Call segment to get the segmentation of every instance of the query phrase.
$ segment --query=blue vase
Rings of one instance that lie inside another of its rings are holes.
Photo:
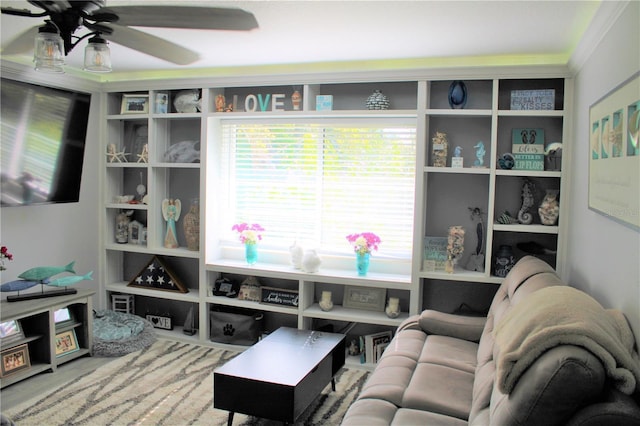
[[[367,273],[369,268],[370,260],[370,253],[366,252],[368,253],[360,254],[362,253],[356,253],[356,259],[357,271],[359,276],[366,276]]]
[[[466,105],[467,99],[467,90],[466,85],[461,81],[457,80],[452,82],[449,88],[448,97],[449,104],[452,109],[462,109]]]
[[[258,255],[257,244],[245,244],[245,258],[248,264],[252,265],[256,263],[258,259]]]

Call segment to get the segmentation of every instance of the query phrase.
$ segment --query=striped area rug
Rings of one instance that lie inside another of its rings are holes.
[[[161,339],[146,349],[124,356],[58,387],[5,413],[19,426],[29,425],[226,425],[228,412],[213,408],[213,370],[238,354],[235,352]],[[300,418],[298,425],[338,425],[347,409],[359,393],[369,374],[365,371],[354,369],[343,369],[336,377],[336,392],[332,392],[329,384]],[[264,426],[280,423],[251,417],[236,412],[233,424],[247,426]]]

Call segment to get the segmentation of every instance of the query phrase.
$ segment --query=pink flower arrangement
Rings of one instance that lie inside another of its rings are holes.
[[[376,234],[369,232],[362,233],[356,234],[351,234],[345,237],[352,245],[354,249],[354,252],[361,254],[370,253],[374,250],[378,250],[378,246],[381,242],[381,240]]]
[[[242,243],[251,245],[255,244],[262,239],[262,235],[260,233],[264,231],[264,228],[258,224],[253,224],[242,223],[233,225],[232,230],[239,232],[239,238]]]
[[[0,250],[0,271],[2,270],[6,270],[4,263],[5,259],[9,260],[9,261],[13,260],[13,256],[12,254],[8,252],[8,248],[6,246],[2,246]]]

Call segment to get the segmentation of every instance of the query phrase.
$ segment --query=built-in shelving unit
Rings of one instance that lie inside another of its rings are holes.
[[[106,131],[103,143],[106,151],[110,142],[130,153],[128,162],[104,162],[103,249],[104,258],[103,287],[106,292],[136,295],[136,313],[143,316],[146,311],[169,312],[180,327],[189,309],[196,311],[197,334],[191,337],[183,336],[179,326],[169,334],[204,342],[209,341],[209,311],[222,305],[266,312],[270,324],[312,329],[320,322],[355,323],[374,328],[394,328],[406,318],[434,305],[434,286],[469,286],[487,284],[496,288],[502,279],[493,274],[492,265],[498,246],[532,241],[555,253],[544,257],[554,267],[562,266],[564,215],[562,199],[559,223],[553,226],[540,225],[535,205],[533,224],[499,224],[496,219],[506,210],[517,214],[523,177],[533,180],[538,190],[557,189],[562,195],[567,164],[566,158],[561,171],[502,170],[498,164],[498,156],[511,151],[511,128],[544,128],[546,143],[553,141],[571,143],[568,120],[572,96],[572,81],[561,74],[521,71],[505,77],[494,77],[489,70],[486,75],[464,79],[469,95],[465,109],[452,109],[448,102],[448,91],[455,78],[439,76],[432,78],[386,78],[377,80],[364,76],[360,82],[349,76],[341,83],[339,76],[329,81],[243,83],[235,81],[228,84],[199,82],[196,88],[184,81],[184,87],[168,90],[152,86],[131,92],[115,85],[104,94]],[[299,117],[342,118],[368,118],[399,117],[415,121],[417,132],[414,238],[413,257],[408,266],[359,277],[349,268],[323,268],[313,275],[290,267],[287,248],[267,256],[256,265],[246,265],[240,249],[219,248],[215,239],[216,186],[214,177],[218,134],[222,121],[248,117],[291,118]],[[299,306],[294,308],[211,295],[211,286],[222,276],[257,277],[263,284],[299,291]],[[181,222],[177,227],[179,249],[168,249],[163,246],[165,224],[160,207],[164,198],[181,198],[183,215],[191,198],[200,198],[200,250],[188,250]],[[454,273],[424,270],[424,236],[446,236],[450,225],[460,225],[466,228],[465,255]],[[127,286],[153,255],[162,256],[181,277],[189,291],[185,293],[166,292]],[[341,307],[342,296],[346,286],[385,288],[388,296],[398,297],[403,313],[391,320],[383,313]],[[555,109],[519,111],[509,109],[511,90],[550,89],[555,90]],[[146,243],[117,244],[115,237],[116,216],[123,211],[131,211],[131,218],[146,225]],[[484,272],[464,271],[464,262],[477,244],[474,224],[470,218],[469,207],[480,207],[484,220],[482,251],[485,256]],[[185,140],[198,141],[200,162],[172,162],[164,157],[169,148]],[[432,138],[436,131],[447,133],[449,145],[446,167],[433,167]],[[149,95],[147,113],[121,113],[123,94]],[[198,112],[175,112],[172,101],[185,90],[197,93],[200,99]],[[380,90],[392,101],[388,110],[367,111],[365,101],[374,90]],[[146,186],[145,204],[128,204],[116,201],[120,195],[135,194],[139,184]],[[332,290],[335,308],[324,312],[317,305],[323,290]],[[333,95],[333,108],[328,111],[316,111],[317,95]],[[476,142],[483,141],[486,151],[483,167],[474,167]],[[455,146],[463,148],[463,168],[451,168],[451,155]],[[156,111],[156,95],[167,94],[169,107],[166,113]],[[216,102],[222,95],[233,111],[217,111]],[[148,162],[137,162],[143,145],[148,145]],[[300,108],[295,109],[291,96],[295,90],[301,95]],[[516,250],[516,258],[526,254]]]

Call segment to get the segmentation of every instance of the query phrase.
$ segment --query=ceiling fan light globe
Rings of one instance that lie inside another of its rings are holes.
[[[111,63],[110,50],[106,42],[102,39],[98,37],[93,37],[89,42],[85,48],[84,59],[84,70],[91,72],[111,72],[112,68]]]
[[[64,47],[62,38],[57,33],[47,32],[40,32],[36,35],[35,42],[34,55],[35,69],[39,71],[58,73],[64,72],[63,68],[64,64]]]

